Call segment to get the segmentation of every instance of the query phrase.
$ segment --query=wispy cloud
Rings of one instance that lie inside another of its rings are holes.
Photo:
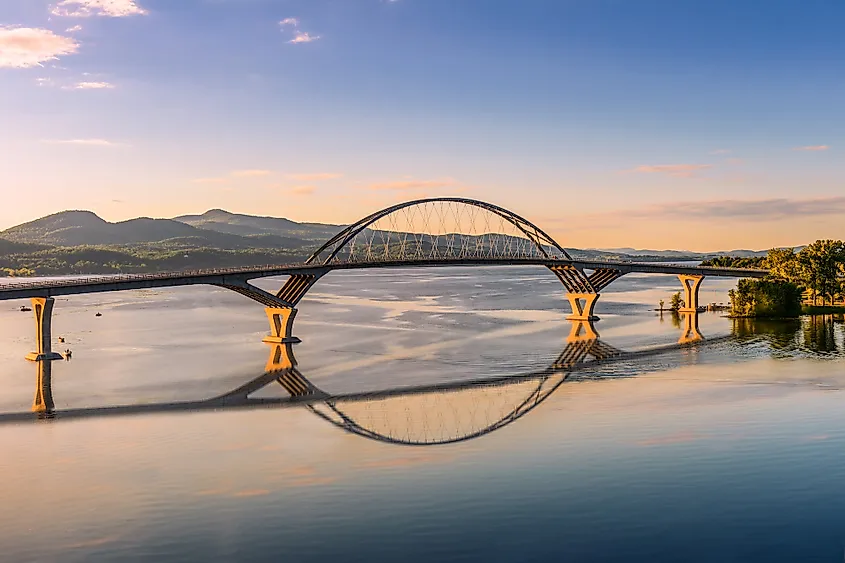
[[[268,176],[272,174],[272,170],[258,169],[242,169],[240,170],[234,170],[228,173],[227,175],[218,177],[208,177],[198,178],[191,180],[193,183],[216,184],[223,184],[235,178],[256,178]]]
[[[628,171],[630,172],[643,173],[652,173],[668,175],[674,177],[688,178],[696,176],[698,172],[711,168],[713,165],[705,164],[673,164],[669,165],[642,165]]]
[[[81,25],[76,25],[66,29],[65,31],[69,33],[77,32],[82,30],[83,29]]]
[[[294,36],[295,37],[287,42],[293,44],[305,43],[309,43],[320,39],[322,37],[318,35],[312,35],[307,32],[297,31]]]
[[[440,180],[413,180],[384,183],[376,183],[368,186],[369,190],[383,191],[387,190],[392,191],[407,191],[421,189],[433,189],[456,186],[457,182],[453,179],[447,178]]]
[[[236,177],[260,177],[267,176],[271,174],[271,170],[257,169],[247,169],[243,170],[236,170],[231,172],[229,176]]]
[[[825,151],[831,148],[827,145],[812,145],[810,146],[806,146],[796,147],[792,150],[801,151]]]
[[[226,182],[228,178],[220,177],[211,177],[209,178],[198,178],[190,180],[192,183],[203,184],[221,184]]]
[[[293,38],[286,42],[293,44],[308,43],[321,39],[319,35],[312,35],[306,31],[302,31],[299,29],[300,21],[294,17],[289,17],[279,21],[279,25],[283,32],[290,30],[293,32]]]
[[[628,209],[623,212],[626,217],[677,216],[687,218],[710,219],[720,218],[754,220],[772,220],[793,217],[803,217],[845,214],[845,196],[833,196],[835,197],[797,199],[779,198],[752,200],[722,200],[687,202],[674,202],[670,204],[662,204],[640,209]]]
[[[0,26],[0,67],[25,68],[40,66],[45,62],[58,59],[60,56],[73,54],[78,51],[79,45],[73,38],[58,35],[48,29],[35,28]]]
[[[53,15],[66,17],[87,17],[92,16],[119,17],[124,17],[138,15],[145,15],[149,12],[144,9],[134,0],[62,0],[52,8],[51,12]]]
[[[301,185],[299,186],[295,186],[289,189],[289,192],[294,195],[311,195],[316,191],[316,187],[311,185]]]
[[[294,179],[301,181],[307,182],[316,181],[325,181],[340,178],[344,175],[336,173],[305,173],[303,174],[289,174],[288,177]]]
[[[98,147],[108,147],[125,146],[124,144],[118,143],[103,139],[95,138],[91,138],[87,139],[60,139],[44,140],[41,142],[48,144],[71,145],[76,145]]]
[[[83,82],[79,82],[70,86],[63,87],[63,89],[78,90],[103,89],[113,89],[116,87],[108,82],[87,81]]]
[[[729,150],[725,149],[717,149],[710,152],[711,155],[723,155],[728,154],[731,152]]]

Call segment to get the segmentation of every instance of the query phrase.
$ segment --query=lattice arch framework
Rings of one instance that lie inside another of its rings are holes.
[[[307,264],[360,263],[383,261],[391,262],[478,259],[522,259],[529,258],[571,260],[571,256],[556,241],[534,224],[512,212],[492,204],[465,198],[428,198],[401,203],[369,215],[335,235],[308,259]]]

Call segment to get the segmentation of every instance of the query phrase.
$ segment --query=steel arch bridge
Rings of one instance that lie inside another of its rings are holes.
[[[494,204],[467,198],[443,197],[413,200],[382,209],[345,228],[320,247],[303,263],[297,264],[154,274],[107,276],[33,282],[0,284],[0,300],[32,298],[37,330],[37,349],[26,357],[36,361],[47,361],[60,357],[51,350],[51,319],[55,296],[114,291],[195,285],[218,286],[241,294],[265,306],[271,329],[267,341],[272,343],[297,342],[292,332],[298,304],[321,277],[335,270],[423,266],[478,266],[529,265],[546,267],[557,276],[566,290],[572,313],[568,318],[575,320],[596,320],[594,309],[601,291],[621,276],[631,272],[673,274],[680,278],[685,296],[683,312],[697,312],[699,288],[705,275],[732,277],[764,277],[768,271],[730,268],[710,268],[646,263],[576,260],[557,242],[538,226],[517,214]],[[273,294],[249,283],[256,278],[289,275],[282,288]]]

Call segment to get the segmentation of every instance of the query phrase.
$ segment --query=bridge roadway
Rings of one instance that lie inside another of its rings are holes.
[[[506,259],[463,258],[455,259],[384,261],[353,263],[339,263],[323,265],[295,264],[148,274],[131,274],[92,276],[36,281],[10,281],[0,282],[0,300],[9,300],[29,298],[45,298],[68,295],[196,285],[211,285],[229,287],[244,286],[248,280],[287,275],[311,275],[319,277],[331,271],[342,270],[387,268],[476,266],[534,266],[555,267],[568,266],[580,270],[617,270],[620,275],[632,273],[663,274],[685,276],[709,276],[739,278],[761,278],[769,274],[767,270],[674,265],[675,264],[613,261],[562,260],[542,258],[510,258]]]

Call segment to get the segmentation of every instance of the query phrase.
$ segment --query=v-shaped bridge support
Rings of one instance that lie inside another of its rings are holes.
[[[570,264],[562,264],[549,266],[549,268],[559,279],[568,291],[567,298],[570,303],[572,314],[566,319],[576,321],[594,321],[599,319],[594,312],[595,306],[602,290],[625,273],[622,269],[612,268],[597,268],[588,275],[582,270]]]
[[[682,284],[684,291],[684,307],[679,310],[679,312],[697,312],[699,307],[699,288],[705,276],[693,275],[684,275],[682,274],[677,276]]]

